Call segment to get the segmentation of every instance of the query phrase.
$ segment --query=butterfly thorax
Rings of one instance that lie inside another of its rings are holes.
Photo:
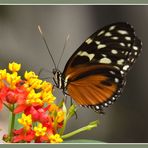
[[[53,69],[53,76],[54,74],[53,80],[57,88],[65,90],[66,86],[65,81],[63,80],[65,80],[62,74],[62,72],[61,72],[57,69]]]

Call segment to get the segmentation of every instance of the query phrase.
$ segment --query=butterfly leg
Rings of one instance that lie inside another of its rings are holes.
[[[65,96],[70,96],[70,95],[63,90],[64,97]]]
[[[70,96],[69,94],[64,91],[66,90],[63,90],[63,93],[67,100],[67,96]],[[70,106],[72,106],[73,102],[71,96],[70,98]]]

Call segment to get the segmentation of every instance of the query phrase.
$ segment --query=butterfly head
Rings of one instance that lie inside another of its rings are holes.
[[[62,83],[63,85],[62,80],[62,73],[57,69],[53,69],[53,76],[54,74],[53,80],[57,88],[61,88],[59,89],[63,88],[63,87]]]

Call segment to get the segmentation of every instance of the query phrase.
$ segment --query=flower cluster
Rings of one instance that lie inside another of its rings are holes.
[[[58,133],[58,132],[63,126],[63,124],[65,113],[63,110],[62,106],[60,107],[55,104],[55,100],[56,100],[55,96],[52,94],[53,88],[52,84],[46,81],[41,81],[35,73],[31,71],[29,72],[26,71],[23,77],[19,76],[18,73],[21,67],[21,64],[18,64],[14,62],[9,64],[9,71],[8,73],[6,69],[0,70],[0,109],[1,111],[4,105],[12,112],[13,119],[15,116],[20,115],[22,116],[17,119],[17,124],[21,125],[19,129],[15,129],[14,124],[12,124],[11,128],[11,132],[8,136],[10,142],[38,142],[59,143],[63,141],[61,137]]]
[[[71,132],[67,134],[64,134],[65,129],[68,121],[72,116],[76,115],[76,108],[75,104],[71,104],[67,109],[64,99],[57,104],[55,104],[56,98],[53,94],[53,88],[52,84],[46,81],[41,80],[33,71],[26,71],[22,77],[17,73],[21,70],[21,65],[14,62],[9,63],[8,70],[4,69],[0,71],[0,112],[4,106],[9,109],[11,117],[10,122],[9,133],[4,135],[2,139],[6,142],[17,143],[59,143],[63,142],[63,140],[81,132],[89,130],[97,126],[98,122],[96,121],[90,123],[86,126]]]

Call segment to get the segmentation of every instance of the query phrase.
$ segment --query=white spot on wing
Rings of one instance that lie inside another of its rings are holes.
[[[85,42],[88,44],[92,43],[93,40],[90,38],[88,38]]]
[[[135,50],[138,50],[138,47],[137,46],[133,46],[134,51]]]
[[[119,52],[117,50],[113,49],[111,51],[112,54],[117,54]]]
[[[129,33],[125,30],[117,30],[118,33],[124,35]]]
[[[124,38],[128,41],[132,40],[131,39],[131,37],[127,36]]]
[[[104,106],[107,107],[109,105],[106,103],[104,103]]]
[[[120,44],[121,46],[125,46],[125,44],[121,42]]]
[[[104,54],[100,54],[104,57],[106,57],[108,56]]]
[[[129,61],[130,61],[130,58],[126,59]]]
[[[129,52],[127,51],[126,50],[125,55],[128,55]]]
[[[128,54],[131,55],[133,53],[131,52]]]
[[[126,71],[129,67],[129,65],[125,65],[123,68],[123,70],[125,70]]]
[[[109,29],[110,31],[115,29],[116,26],[111,26]]]
[[[131,46],[130,42],[127,46],[130,47],[131,47]]]
[[[122,91],[119,90],[116,92],[120,93]]]
[[[105,30],[102,30],[102,31],[98,33],[98,36],[103,35],[101,34],[105,33]]]
[[[121,59],[117,61],[118,66],[119,65],[123,65],[124,59]]]
[[[111,74],[115,74],[115,72],[114,71],[110,71]]]
[[[121,70],[120,73],[123,74],[124,74],[124,71]]]
[[[112,97],[112,100],[115,101],[117,99],[114,97]]]
[[[101,108],[97,105],[97,106],[94,107],[97,109]]]
[[[131,61],[132,63],[134,60],[134,58],[132,58]]]
[[[100,43],[100,41],[95,41],[95,42],[98,46]]]
[[[89,58],[90,62],[92,60],[95,55],[96,54],[91,53],[93,54],[90,54],[84,51],[85,52],[81,51],[80,52],[79,51],[77,55],[81,56],[85,56]]]
[[[111,62],[112,61],[108,58],[103,58],[99,60],[99,63],[110,64]]]
[[[106,32],[104,36],[109,37],[113,35],[109,32]]]
[[[115,82],[118,83],[119,81],[119,79],[117,78],[115,78]]]
[[[119,70],[121,69],[117,66],[112,66],[115,68]]]
[[[112,104],[112,103],[109,99],[108,104]]]
[[[105,48],[107,46],[104,44],[99,44],[97,47],[98,49]]]
[[[112,38],[110,39],[117,40],[120,38],[115,36],[114,37],[110,37]]]

